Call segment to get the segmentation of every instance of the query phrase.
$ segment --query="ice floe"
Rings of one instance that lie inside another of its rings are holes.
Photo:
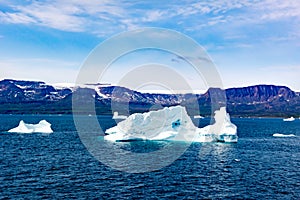
[[[296,137],[296,135],[292,134],[286,134],[276,133],[272,135],[274,136],[272,137]]]

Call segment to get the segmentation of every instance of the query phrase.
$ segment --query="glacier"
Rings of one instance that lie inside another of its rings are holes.
[[[201,128],[196,127],[187,113],[185,108],[181,106],[173,106],[171,107],[166,107],[160,110],[143,113],[136,113],[131,115],[125,120],[120,122],[115,126],[106,130],[105,133],[104,140],[116,142],[142,140],[168,140],[177,141],[200,142],[237,142],[238,138],[237,133],[237,127],[231,123],[229,114],[226,112],[226,107],[221,107],[220,110],[215,111],[214,119],[215,123]]]
[[[27,124],[22,120],[21,119],[18,126],[9,130],[8,132],[13,133],[53,133],[53,130],[51,128],[51,124],[45,120],[41,120],[38,124]]]

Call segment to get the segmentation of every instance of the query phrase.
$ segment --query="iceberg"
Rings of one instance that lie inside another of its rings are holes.
[[[125,119],[128,117],[124,115],[119,115],[117,111],[115,112],[114,113],[112,119]]]
[[[276,133],[272,135],[274,136],[272,137],[296,137],[296,135],[292,134],[286,134]]]
[[[296,119],[293,117],[289,117],[291,118],[286,118],[282,120],[284,121],[294,121]]]
[[[194,119],[203,119],[204,117],[200,115],[196,115],[195,114]]]
[[[203,128],[199,128],[194,125],[191,119],[188,115],[185,108],[181,106],[173,106],[171,107],[166,107],[160,110],[143,113],[136,113],[131,115],[125,120],[120,122],[115,126],[104,131],[108,135],[104,136],[105,140],[116,142],[143,140],[167,140],[197,142],[237,142],[237,127],[230,122],[230,117],[224,106],[219,110],[215,112],[215,123],[207,126]]]
[[[115,126],[105,131],[106,135],[104,138],[105,140],[116,141],[146,140],[162,140],[177,139],[184,131],[188,132],[195,131],[196,127],[195,128],[191,120],[188,116],[184,107],[178,106],[172,107],[166,107],[160,110],[155,111],[151,111],[144,113],[136,113],[131,115],[125,120],[120,122]]]
[[[9,130],[8,132],[13,133],[47,133],[53,133],[53,130],[51,128],[51,124],[45,120],[41,120],[38,124],[27,124],[22,120],[21,119],[18,126]]]
[[[237,131],[237,127],[235,124],[231,123],[230,116],[226,111],[226,107],[221,107],[220,110],[216,110],[214,113],[214,119],[215,123],[211,125],[206,126],[202,128],[198,128],[198,137],[194,139],[196,140],[194,141],[201,142],[237,142],[238,140]]]

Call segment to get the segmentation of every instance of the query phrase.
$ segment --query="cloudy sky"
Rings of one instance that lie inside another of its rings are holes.
[[[214,62],[221,76],[225,87],[237,87],[258,84],[275,84],[288,86],[295,90],[300,92],[300,0],[206,0],[202,1],[182,0],[171,1],[157,0],[150,1],[136,0],[91,0],[87,1],[79,0],[14,0],[10,1],[0,0],[0,79],[9,78],[35,80],[42,80],[49,83],[66,82],[74,82],[82,64],[89,54],[98,44],[120,32],[146,27],[157,27],[170,29],[178,31],[192,38],[204,47]],[[158,55],[156,51],[153,56],[161,60],[164,54]],[[136,58],[130,55],[128,59]],[[171,59],[167,55],[164,59]],[[112,76],[111,82],[115,81]]]

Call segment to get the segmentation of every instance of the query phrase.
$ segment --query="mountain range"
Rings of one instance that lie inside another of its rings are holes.
[[[143,93],[123,87],[100,84],[88,84],[78,87],[73,87],[49,85],[44,82],[12,80],[11,78],[0,81],[0,114],[72,114],[72,100],[77,102],[80,105],[84,105],[90,102],[95,105],[96,114],[111,114],[115,109],[121,114],[130,114],[136,112],[142,112],[167,106],[178,105],[182,105],[186,107],[189,114],[192,115],[200,114],[206,116],[210,115],[213,109],[226,105],[228,111],[232,116],[241,117],[287,117],[291,116],[300,117],[300,93],[295,92],[286,86],[266,85],[256,85],[247,87],[235,88],[231,88],[223,90],[218,88],[210,88],[203,94],[157,94]],[[83,106],[79,113],[88,114]]]

